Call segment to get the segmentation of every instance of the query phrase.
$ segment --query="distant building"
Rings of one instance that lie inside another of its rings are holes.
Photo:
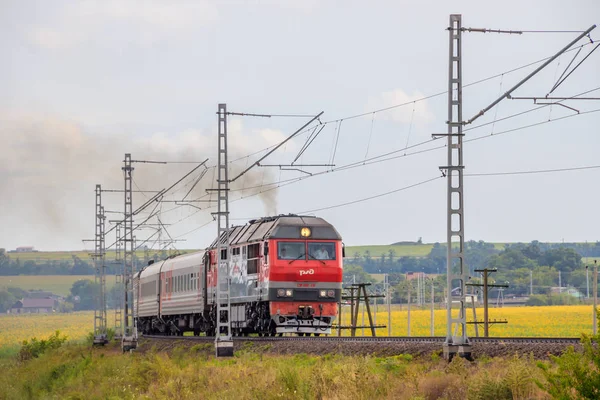
[[[11,307],[10,312],[12,314],[39,313],[50,313],[55,311],[57,306],[57,301],[53,299],[49,298],[45,298],[41,299],[37,298],[25,298],[19,301],[18,301]]]
[[[14,251],[18,253],[35,252],[36,251],[33,246],[23,246],[15,248],[17,249]]]
[[[38,299],[57,299],[60,297],[48,291],[34,291],[30,290],[25,294],[25,298]]]
[[[554,295],[557,294],[563,294],[571,296],[577,298],[584,298],[585,296],[580,292],[577,289],[569,287],[551,287],[550,293]]]
[[[423,272],[407,272],[406,275],[406,280],[410,281],[411,280],[420,278],[423,279],[427,277],[427,275]]]

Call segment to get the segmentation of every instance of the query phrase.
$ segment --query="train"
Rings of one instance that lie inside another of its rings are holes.
[[[181,255],[148,265],[134,275],[133,307],[138,332],[145,335],[167,335],[180,336],[187,332],[197,335],[215,336],[217,323],[217,250],[219,242],[223,243],[229,233],[229,255],[226,248],[221,250],[221,260],[228,263],[230,274],[231,336],[254,334],[269,336],[292,334],[303,336],[329,334],[337,317],[342,288],[344,246],[340,235],[333,225],[318,217],[289,214],[251,220],[247,224],[232,227],[203,251]]]

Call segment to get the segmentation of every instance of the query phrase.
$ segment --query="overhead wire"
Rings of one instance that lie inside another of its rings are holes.
[[[355,114],[336,119],[320,122],[320,125],[326,125],[344,120],[349,120],[394,109],[418,102],[424,101],[433,98],[447,94],[447,90],[438,92],[416,99],[390,106],[377,109],[362,113]],[[463,89],[518,71],[540,63],[552,58],[550,57],[547,57],[534,61],[512,69],[484,78],[463,85]],[[229,163],[233,163],[248,157],[250,157],[272,149],[278,145],[273,145],[267,147],[229,161]],[[309,127],[298,133],[299,136],[308,132],[315,127]],[[581,44],[581,48],[589,45],[593,42]],[[575,50],[578,48],[574,48],[565,51],[564,54]],[[207,167],[210,168],[216,168],[215,164]]]
[[[374,199],[386,196],[415,187],[420,186],[425,184],[442,178],[441,176],[438,176],[413,184],[382,193],[375,195],[355,200],[334,205],[320,208],[302,211],[297,214],[304,214],[336,208],[350,205],[355,204]]]
[[[515,171],[503,172],[477,173],[472,173],[464,174],[464,176],[472,177],[487,176],[519,175],[535,174],[546,173],[563,172],[584,170],[595,169],[600,168],[600,165],[590,165],[592,166],[569,167],[565,168],[561,168],[538,170]]]
[[[438,176],[413,184],[375,195],[347,202],[324,207],[301,211],[300,214],[322,211],[346,206],[386,196],[431,182],[435,180],[443,178],[442,176]],[[531,174],[558,172],[592,169],[600,168],[600,164],[596,166],[588,166],[527,171],[500,172],[486,173],[477,173],[465,174],[465,176],[489,176],[508,175]],[[579,115],[600,112],[600,108],[579,114],[575,114],[547,121],[543,121],[536,124],[532,124],[521,127],[508,130],[494,134],[479,137],[463,141],[466,142],[473,141],[515,131],[529,128],[535,126]],[[283,184],[279,183],[277,186],[246,197],[254,196],[273,189],[288,185],[312,176],[305,176]],[[194,232],[209,224],[214,221],[209,222],[185,234],[178,236],[178,238]],[[422,150],[422,152],[435,150],[445,147],[445,145],[434,148]],[[242,200],[242,197],[231,201],[234,202]],[[405,157],[407,155],[404,154],[393,158]]]
[[[341,167],[309,175],[282,181],[279,179],[275,182],[264,184],[264,171],[262,176],[261,185],[244,188],[241,190],[258,189],[270,186],[274,186],[270,188],[247,196],[232,200],[232,202],[238,201],[244,198],[255,196],[271,190],[297,182],[310,177],[317,176],[328,173],[352,168],[359,164],[368,165],[420,153],[436,150],[447,146],[443,145],[417,152],[411,153],[406,153],[400,156],[383,158],[390,155],[407,149],[408,147],[380,155],[367,160],[351,163]],[[334,122],[338,123],[338,132],[336,138],[336,144],[339,139],[339,134],[341,121],[361,117],[367,115],[372,114],[372,123],[373,125],[375,114],[377,113],[412,104],[414,108],[416,102],[447,94],[447,90],[435,94],[392,106],[350,116],[331,121],[321,122],[321,126]],[[463,88],[478,84],[498,77],[504,78],[504,75],[520,70],[544,61],[551,57],[547,57],[493,76],[489,77],[464,85]],[[571,117],[576,115],[570,115],[563,117],[557,118],[508,130],[494,134],[492,129],[492,135],[495,135],[511,132]],[[544,105],[497,120],[494,118],[492,124],[537,110],[548,105]],[[355,202],[366,201],[372,198],[383,196],[418,185],[429,182],[429,180],[404,188],[396,189],[396,190],[356,201]],[[271,149],[276,146],[269,146],[269,147],[230,161],[230,163],[241,160]],[[478,140],[491,136],[491,135],[486,135],[481,137],[464,140],[467,142]],[[410,147],[411,148],[433,142],[435,139],[422,142]],[[476,129],[491,123],[487,123],[463,130],[466,131]],[[600,109],[581,113],[577,115],[582,115],[600,111]],[[348,202],[339,206],[354,204],[354,202]],[[312,127],[306,129],[303,133],[310,131]],[[186,218],[190,217],[200,211],[200,209]],[[323,209],[315,209],[314,211],[319,211]],[[214,165],[208,168],[216,168]],[[586,43],[580,47],[590,44]],[[197,227],[194,231],[201,229]],[[576,50],[571,49],[566,52]],[[593,89],[587,93],[598,89]],[[371,130],[370,137],[372,133],[372,126]],[[209,221],[205,226],[212,221]],[[437,177],[433,179],[441,178]],[[326,209],[333,207],[327,207]],[[305,212],[311,212],[310,210]]]

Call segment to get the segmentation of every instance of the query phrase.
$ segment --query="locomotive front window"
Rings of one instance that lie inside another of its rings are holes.
[[[305,251],[305,242],[278,242],[278,258],[281,259],[286,260],[305,259],[306,256]]]
[[[308,246],[309,258],[313,259],[324,260],[336,260],[335,243],[327,242],[308,242]]]

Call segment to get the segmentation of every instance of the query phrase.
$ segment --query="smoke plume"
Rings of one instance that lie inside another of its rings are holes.
[[[131,153],[133,160],[181,161],[202,161],[209,157],[208,166],[216,164],[217,133],[190,130],[176,134],[159,134],[137,137],[86,131],[79,123],[53,117],[25,115],[5,115],[0,115],[0,131],[2,154],[0,161],[0,221],[4,228],[0,238],[0,247],[9,240],[20,245],[34,244],[45,248],[44,238],[63,236],[70,240],[57,240],[51,243],[74,243],[93,234],[93,209],[95,184],[100,183],[104,189],[124,189],[122,168],[125,153]],[[134,189],[159,190],[168,187],[193,168],[193,164],[136,164],[134,166]],[[256,194],[262,200],[266,215],[276,214],[277,190],[263,191],[254,187],[273,180],[272,171],[257,168],[232,184],[230,200],[237,198],[244,187],[244,197]],[[229,155],[231,160],[272,144],[241,137],[239,126],[232,124],[229,139]],[[215,187],[215,168],[210,168],[186,198],[196,199],[207,194],[206,189]],[[194,177],[198,177],[202,167],[178,186],[180,190],[172,199],[185,195],[192,186]],[[104,194],[103,201],[109,209],[111,200],[121,211],[123,194]],[[152,195],[148,194],[134,194],[134,208]],[[231,164],[230,179],[246,166]],[[208,204],[196,203],[203,208],[208,208]],[[111,220],[120,217],[108,215]]]

